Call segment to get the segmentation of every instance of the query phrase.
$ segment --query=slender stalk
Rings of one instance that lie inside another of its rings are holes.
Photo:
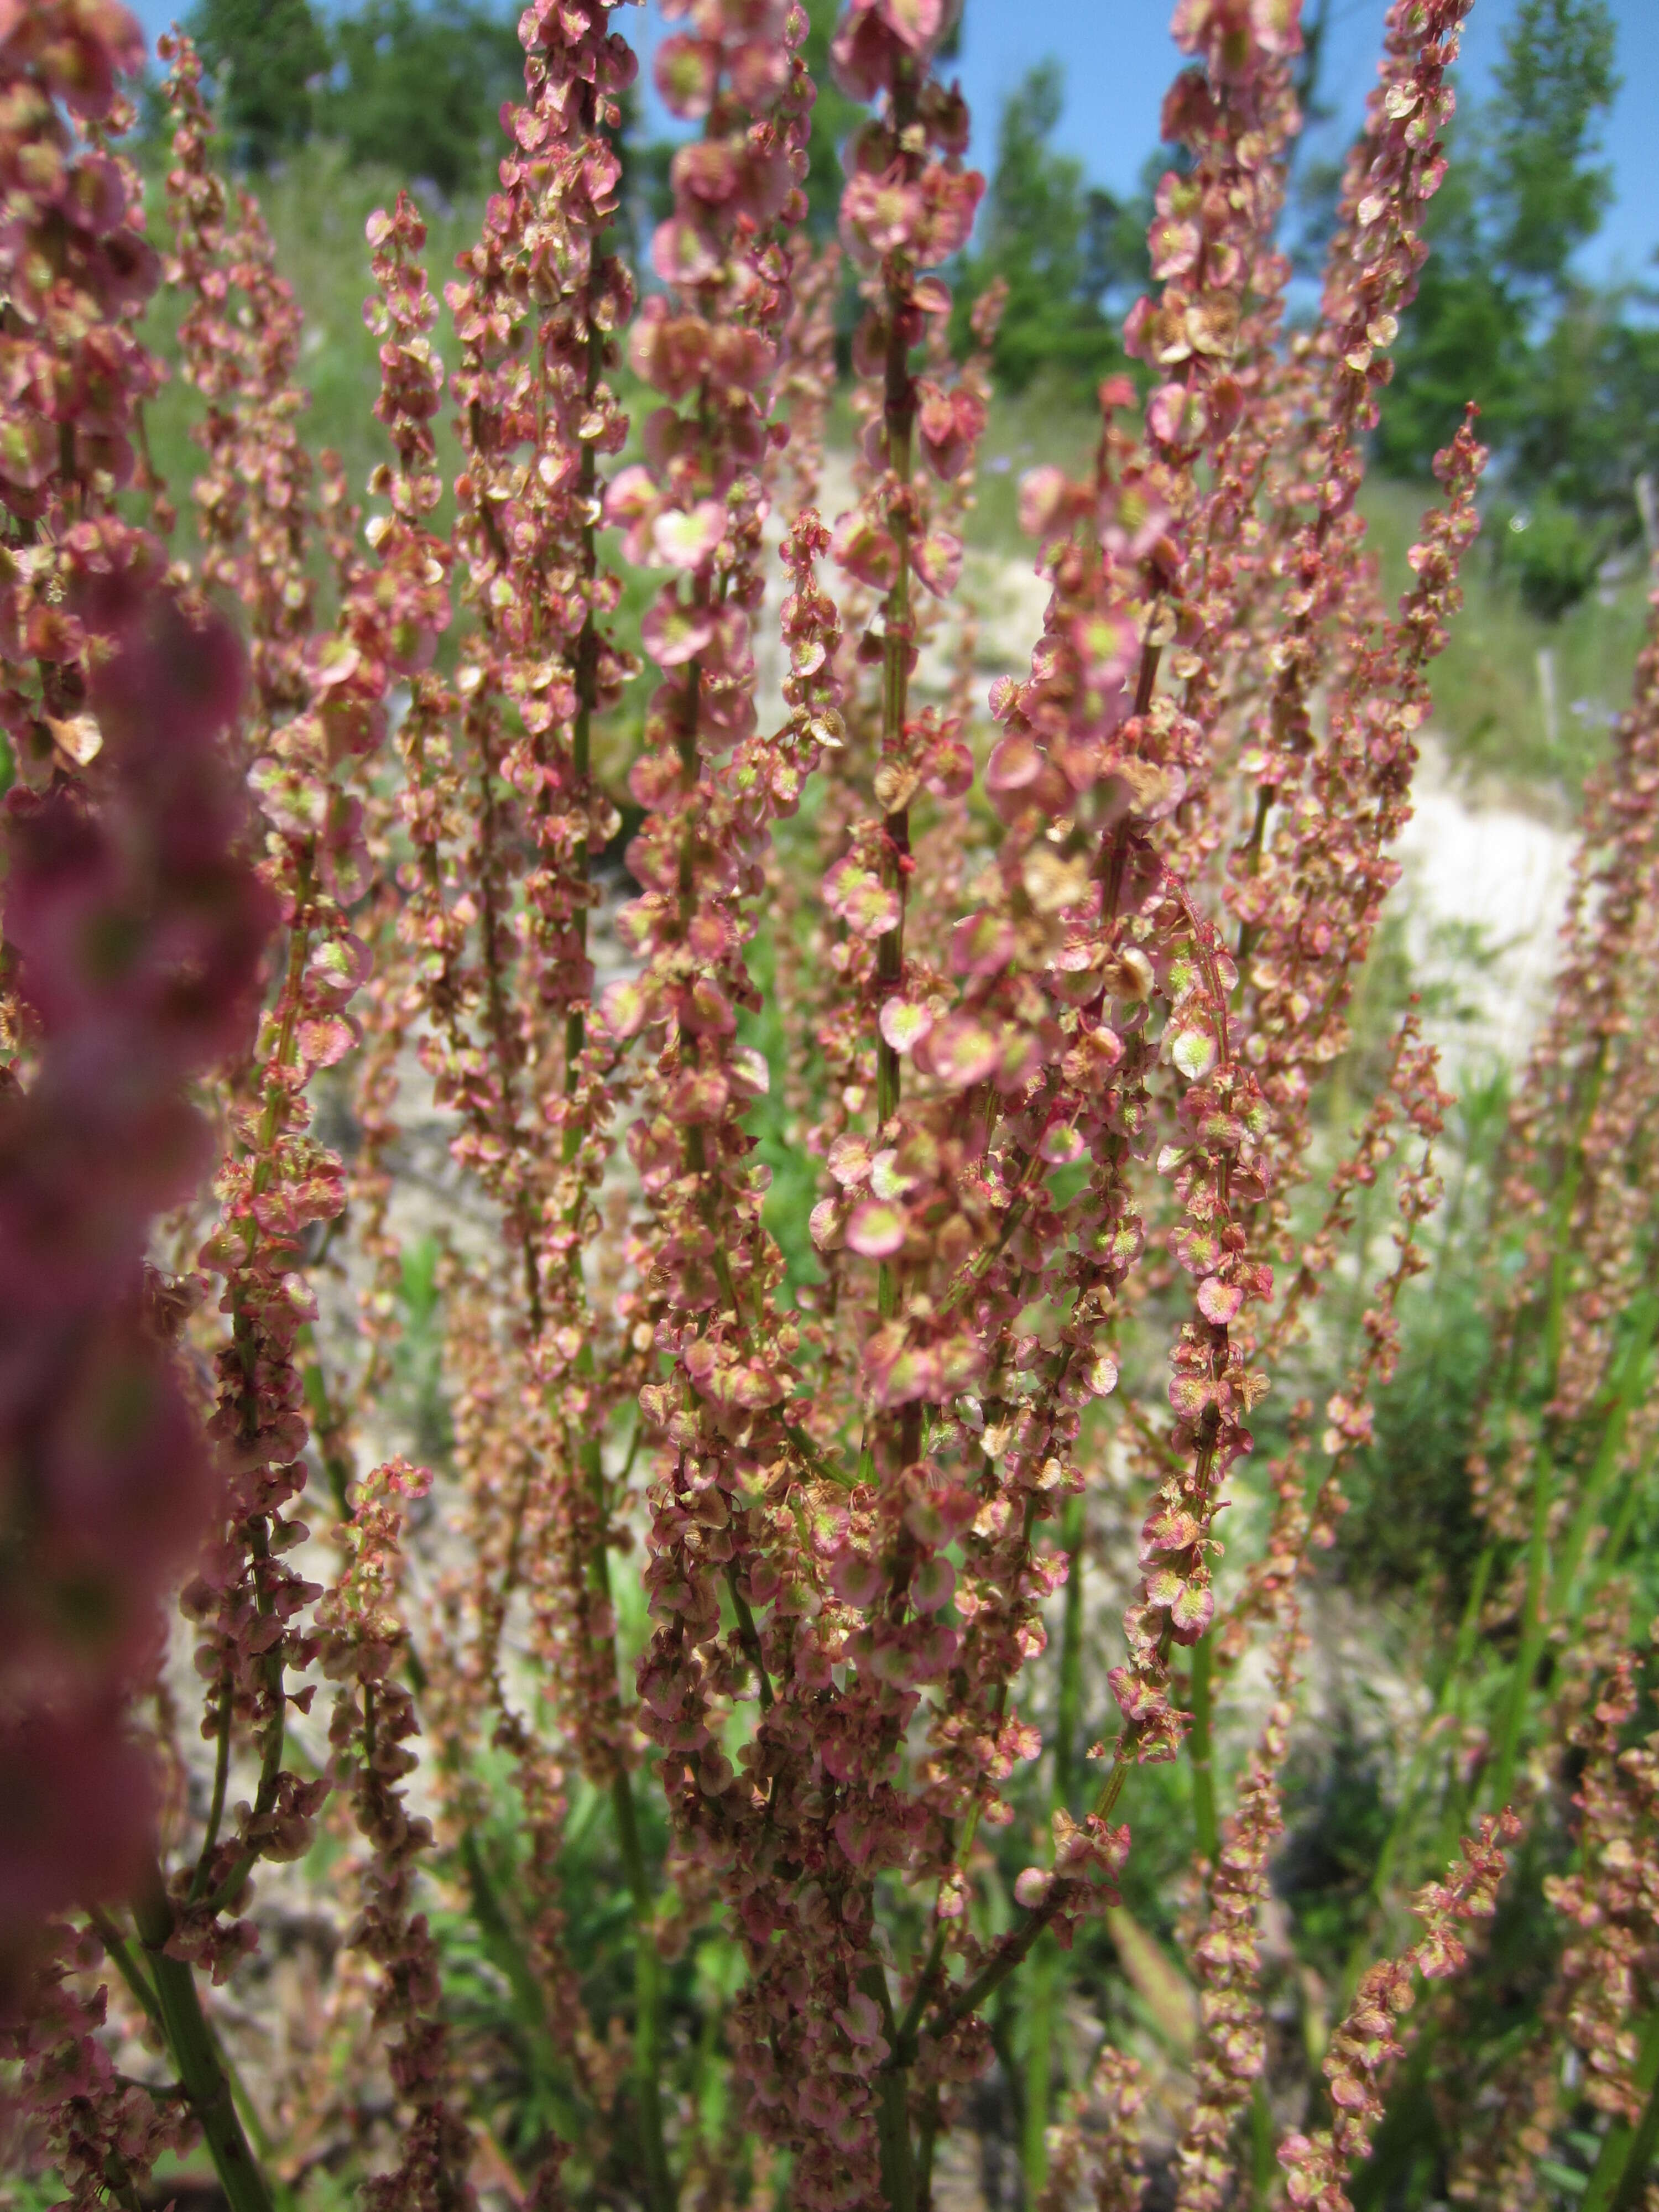
[[[924,2092],[919,2123],[916,2152],[916,2212],[931,2212],[933,2158],[939,2119],[939,2091],[938,2084],[930,2084]]]
[[[905,328],[909,271],[895,261],[886,270],[885,287],[888,327],[884,381],[884,415],[887,471],[896,488],[887,519],[895,550],[895,576],[884,602],[881,759],[902,759],[907,718],[912,642],[910,581],[910,498],[914,466],[913,441],[916,401]],[[909,2065],[896,2063],[882,2072],[878,2089],[878,2122],[883,2191],[888,2212],[916,2212],[916,2173],[908,2115]],[[897,902],[896,920],[877,940],[877,1009],[902,988],[909,853],[908,799],[884,811],[881,876]],[[901,1058],[877,1026],[877,1121],[883,1129],[896,1112],[901,1097]],[[891,118],[895,137],[901,140],[915,118],[916,77],[912,65],[900,64],[893,80]],[[899,1304],[899,1271],[884,1259],[878,1266],[878,1309],[884,1322],[896,1316]],[[883,1972],[875,1967],[890,2045],[896,2063],[900,2046]],[[920,1408],[906,1407],[902,1418],[901,1449],[919,1435]],[[860,1453],[860,1477],[867,1473]]]
[[[907,716],[912,641],[910,580],[910,498],[914,466],[913,436],[917,398],[910,368],[903,312],[908,289],[908,272],[895,267],[886,276],[888,337],[884,364],[884,408],[887,469],[897,489],[887,518],[896,550],[894,580],[884,602],[881,754],[884,760],[902,756]],[[902,976],[909,840],[908,800],[884,812],[882,878],[897,897],[897,920],[877,941],[877,998],[878,1006],[900,988]],[[878,1031],[877,1040],[877,1116],[883,1127],[897,1110],[901,1092],[900,1055]],[[915,117],[915,86],[913,70],[902,66],[894,82],[892,118],[895,134],[901,137]],[[878,1270],[878,1304],[884,1320],[891,1317],[897,1309],[897,1272],[884,1260]]]
[[[665,2154],[660,2085],[663,1987],[662,1963],[653,1930],[653,1905],[639,1836],[630,1779],[625,1769],[619,1769],[611,1784],[612,1807],[635,1923],[635,2082],[640,2115],[646,2201],[649,2212],[672,2212],[677,2194]]]
[[[156,2031],[165,2036],[166,2029],[155,1992],[134,1957],[130,1943],[109,1915],[100,1908],[89,1907],[88,1919],[96,1929],[106,1952],[127,1986]]]
[[[677,2197],[664,2139],[661,2085],[663,1972],[654,1933],[653,1906],[641,1844],[630,1775],[620,1765],[611,1779],[610,1800],[629,1893],[634,1931],[636,2016],[634,2042],[634,2068],[648,2212],[671,2212]],[[588,803],[592,722],[597,702],[599,635],[591,598],[598,568],[597,531],[590,522],[581,531],[581,565],[590,597],[573,658],[577,707],[571,730],[571,767],[579,805]],[[585,1569],[589,1587],[605,1613],[610,1613],[609,1511],[600,1437],[590,1434],[576,1444],[574,1455],[589,1495],[593,1516],[593,1541]],[[575,1097],[586,1035],[585,1010],[580,1001],[566,1012],[564,1040],[564,1087],[567,1101]],[[682,771],[689,785],[697,774],[696,739],[697,673],[694,667],[690,720],[681,739]],[[586,395],[592,404],[603,367],[604,338],[595,331],[588,338]],[[580,464],[582,495],[592,513],[598,482],[596,453],[591,440],[584,443]],[[567,1119],[562,1142],[562,1158],[568,1166],[580,1150],[580,1132],[574,1117]],[[592,859],[586,831],[574,847],[574,867],[586,886]],[[579,1244],[573,1244],[568,1267],[580,1299],[586,1305]],[[589,910],[585,896],[576,910],[575,930],[585,953],[588,943]],[[683,908],[690,899],[690,849],[682,854],[680,892]],[[594,1372],[592,1346],[585,1344],[578,1364],[587,1376]],[[618,1662],[614,1630],[609,1640],[613,1680]],[[692,1164],[702,1170],[700,1152]]]
[[[881,2070],[877,2081],[877,2124],[883,2193],[887,2212],[917,2212],[917,2184],[908,2113],[908,2069],[889,2067]],[[858,1987],[878,2005],[886,2038],[891,2046],[897,2035],[885,1972],[878,1961],[872,1961],[860,1975]]]
[[[619,1765],[611,1780],[611,1793],[616,1832],[629,1895],[635,1944],[636,2017],[634,2045],[634,2069],[643,2152],[647,2212],[672,2212],[676,2195],[664,2137],[661,2087],[663,1978],[661,1956],[655,1940],[653,1905],[639,1835],[631,1778],[627,1769]],[[608,1610],[610,1589],[603,1469],[598,1441],[585,1443],[580,1455],[599,1516],[599,1537],[588,1564],[589,1583]]]
[[[591,598],[598,568],[596,529],[590,522],[582,530],[582,573],[591,595],[574,654],[577,710],[572,729],[572,765],[577,799],[585,809],[589,800],[592,723],[597,693],[599,634]],[[580,1001],[567,1012],[565,1043],[566,1090],[574,1090],[576,1066],[585,1042],[585,1016]],[[584,441],[580,466],[581,495],[591,514],[597,488],[597,459],[592,441]],[[597,331],[589,337],[586,397],[591,407],[597,392],[604,343]],[[574,848],[574,865],[586,884],[591,859],[586,830]],[[585,901],[578,908],[575,927],[584,955],[588,944],[588,909]],[[567,1125],[563,1148],[566,1162],[574,1156],[577,1133]]]
[[[286,1695],[283,1680],[283,1663],[279,1644],[262,1664],[273,1708],[261,1748],[261,1765],[250,1827],[252,1831],[275,1807],[281,1782],[286,1738]],[[261,1853],[257,1846],[245,1848],[208,1903],[213,1914],[223,1910],[238,1897],[258,1861]],[[251,1527],[250,1547],[258,1563],[269,1558],[269,1538],[263,1521],[256,1521]],[[269,1614],[271,1607],[268,1594],[261,1587],[256,1603],[260,1614]]]
[[[1022,2160],[1028,2203],[1035,2203],[1048,2178],[1047,2135],[1051,2101],[1055,2016],[1065,1986],[1065,1960],[1051,1931],[1036,1947],[1026,1985],[1026,2037]],[[1062,1540],[1069,1562],[1062,1632],[1050,1807],[1068,1807],[1074,1781],[1077,1741],[1080,1727],[1085,1500],[1080,1492],[1067,1500],[1062,1520]]]
[[[1550,1268],[1544,1328],[1544,1413],[1536,1454],[1531,1530],[1520,1644],[1511,1674],[1491,1779],[1492,1802],[1505,1804],[1512,1786],[1528,1695],[1549,1628],[1546,1597],[1549,1575],[1548,1528],[1554,1500],[1556,1472],[1555,1425],[1550,1409],[1559,1386],[1571,1256],[1569,1233],[1583,1173],[1584,1143],[1601,1096],[1607,1061],[1605,1034],[1599,1040],[1553,1212]]]
[[[1608,2129],[1579,2203],[1581,2212],[1631,2212],[1639,2203],[1659,2138],[1659,2010],[1650,2014],[1644,2028],[1633,2081],[1637,2091],[1644,2097],[1644,2110],[1636,2125],[1617,2120]]]
[[[1494,1554],[1489,1543],[1478,1559],[1450,1662],[1443,1675],[1429,1720],[1419,1731],[1390,1825],[1369,1886],[1372,1907],[1383,1903],[1417,1809],[1425,1748],[1435,1724],[1448,1710],[1460,1711]],[[1357,1932],[1348,1959],[1343,1984],[1345,2003],[1351,2000],[1371,1952],[1369,1920]],[[1461,1807],[1453,1826],[1462,1832]],[[1438,1856],[1449,1856],[1449,1846]]]
[[[1279,2174],[1276,2154],[1277,2136],[1265,2078],[1258,2076],[1254,2086],[1250,2111],[1251,2158],[1250,2205],[1265,2208],[1273,2201],[1273,2185]]]
[[[202,2008],[191,1966],[167,1954],[165,1947],[173,1930],[173,1916],[159,1867],[151,1864],[134,1906],[135,1922],[149,1962],[150,1978],[167,2042],[181,2084],[207,2145],[231,2212],[275,2212],[270,2185],[253,2155],[237,2111],[230,2081]]]
[[[1048,2179],[1047,2136],[1052,2081],[1054,2014],[1061,1974],[1061,1960],[1057,1941],[1049,1929],[1035,1948],[1026,1980],[1024,2095],[1022,2136],[1022,2163],[1027,2204],[1035,2204]]]
[[[1648,1358],[1659,1322],[1659,1299],[1645,1293],[1637,1300],[1632,1315],[1633,1328],[1614,1379],[1601,1443],[1556,1563],[1549,1595],[1551,1618],[1559,1618],[1566,1612],[1583,1555],[1618,1462],[1630,1413],[1644,1392],[1648,1372]]]
[[[1066,1501],[1061,1524],[1062,1542],[1068,1559],[1055,1729],[1053,1795],[1055,1802],[1068,1808],[1076,1781],[1077,1749],[1081,1722],[1085,1509],[1085,1496],[1079,1492]]]
[[[1551,1255],[1545,1331],[1545,1366],[1547,1382],[1547,1399],[1553,1396],[1559,1376],[1565,1323],[1565,1311],[1571,1258],[1568,1235],[1583,1176],[1584,1143],[1601,1097],[1606,1074],[1607,1039],[1604,1033],[1598,1040],[1583,1103],[1566,1161],[1553,1219]]]
[[[934,2024],[935,2033],[943,2034],[981,2006],[1021,1964],[1058,1911],[1065,1893],[1062,1885],[1055,1883],[1044,1901],[1028,1913],[1023,1923],[1006,1935],[976,1976],[960,1989],[941,2009]],[[1135,1760],[1142,1730],[1138,1723],[1126,1721],[1116,1740],[1112,1765],[1093,1808],[1096,1816],[1105,1821],[1114,1811]],[[1174,1641],[1167,1624],[1158,1645],[1159,1659],[1166,1663]],[[1204,1483],[1207,1484],[1212,1451],[1206,1447],[1201,1460]]]
[[[343,1521],[349,1518],[351,1469],[349,1457],[338,1449],[336,1441],[343,1425],[337,1417],[328,1391],[327,1380],[318,1351],[314,1329],[308,1324],[301,1331],[300,1342],[313,1355],[302,1370],[302,1383],[312,1420],[313,1432],[337,1513]]]
[[[908,2125],[907,2072],[883,2073],[878,2079],[877,2121],[883,2191],[888,2212],[917,2212],[916,2175]]]
[[[1532,1520],[1520,1643],[1511,1670],[1487,1796],[1494,1806],[1507,1804],[1512,1786],[1528,1696],[1547,1638],[1548,1623],[1544,1604],[1549,1565],[1548,1535],[1550,1515],[1554,1496],[1554,1456],[1548,1432],[1540,1439],[1536,1457]]]
[[[1193,1806],[1196,1848],[1200,1856],[1213,1866],[1218,1856],[1218,1831],[1212,1757],[1212,1731],[1213,1652],[1211,1637],[1206,1633],[1194,1648],[1191,1676],[1192,1724],[1188,1737],[1188,1750],[1192,1770]]]
[[[735,1568],[728,1565],[726,1578],[727,1587],[738,1620],[739,1638],[745,1655],[757,1676],[759,1700],[763,1711],[769,1710],[773,1703],[773,1692],[763,1658],[759,1637],[752,1611],[738,1584]]]
[[[544,1993],[509,1918],[474,1831],[469,1828],[461,1834],[461,1857],[472,1914],[489,1956],[507,1981],[522,2037],[527,2064],[540,2093],[550,2097],[562,2132],[573,2138],[578,2123],[550,2039]]]
[[[210,1805],[202,1845],[191,1885],[190,1899],[196,1902],[206,1888],[213,1854],[216,1846],[227,1791],[230,1750],[232,1706],[231,1686],[228,1680],[222,1680],[216,1724],[216,1762]]]
[[[1606,1540],[1594,1561],[1579,1611],[1589,1606],[1616,1569],[1632,1532],[1641,1502],[1648,1494],[1650,1483],[1659,1453],[1659,1442],[1656,1442],[1627,1480],[1622,1499]]]

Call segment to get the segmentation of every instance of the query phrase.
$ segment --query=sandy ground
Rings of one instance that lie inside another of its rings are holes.
[[[1431,1023],[1453,1078],[1480,1074],[1495,1060],[1519,1061],[1547,1006],[1569,881],[1574,836],[1565,814],[1527,808],[1505,795],[1463,788],[1451,779],[1443,747],[1431,738],[1425,743],[1415,793],[1415,812],[1397,848],[1407,872],[1395,895],[1405,915],[1407,951],[1420,988],[1453,1000],[1455,1008],[1431,1014]]]

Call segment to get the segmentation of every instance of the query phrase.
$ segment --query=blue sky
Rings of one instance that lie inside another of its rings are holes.
[[[1063,61],[1068,95],[1059,139],[1082,159],[1092,180],[1122,191],[1132,187],[1156,136],[1161,99],[1177,60],[1169,36],[1170,0],[968,0],[960,74],[975,118],[975,156],[988,167],[1001,100],[1032,64],[1050,54]],[[1615,199],[1602,233],[1583,255],[1584,272],[1595,279],[1636,276],[1647,268],[1659,243],[1659,163],[1653,156],[1654,116],[1659,110],[1659,0],[1611,0],[1619,31],[1619,64],[1624,82],[1606,133],[1605,151],[1614,172]],[[1334,143],[1352,135],[1373,77],[1387,0],[1336,0],[1325,90],[1340,111],[1328,134]],[[1464,37],[1463,80],[1477,98],[1486,84],[1515,0],[1476,0]],[[188,0],[136,0],[137,12],[152,38],[188,5]],[[649,46],[657,26],[631,8],[618,8],[617,21],[639,44]]]

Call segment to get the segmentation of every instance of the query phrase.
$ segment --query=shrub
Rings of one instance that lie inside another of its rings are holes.
[[[868,106],[850,145],[841,233],[862,289],[851,502],[831,529],[817,506],[836,269],[803,234],[813,88],[785,0],[702,0],[658,54],[670,105],[703,125],[676,155],[639,298],[617,252],[613,140],[635,65],[599,0],[535,0],[499,191],[446,288],[449,365],[407,195],[368,225],[385,452],[356,507],[303,421],[301,321],[254,202],[217,175],[195,54],[167,41],[173,162],[165,183],[179,371],[199,405],[189,556],[143,432],[160,372],[141,325],[161,270],[120,149],[141,56],[112,4],[41,0],[3,38],[5,994],[0,1006],[0,1951],[14,2168],[88,2206],[173,2192],[198,2139],[234,2212],[364,2187],[374,2204],[915,2207],[975,2127],[1016,2132],[1028,2202],[1218,2208],[1238,2188],[1334,2212],[1386,2187],[1417,2201],[1633,2203],[1659,2126],[1645,1528],[1659,635],[1605,774],[1591,785],[1554,1008],[1457,1206],[1489,1217],[1484,1267],[1448,1270],[1430,1225],[1449,1102],[1418,1013],[1349,1054],[1356,991],[1397,874],[1431,666],[1457,605],[1484,455],[1467,420],[1443,453],[1397,610],[1382,605],[1356,513],[1366,444],[1442,167],[1462,0],[1397,0],[1310,336],[1283,329],[1295,0],[1181,0],[1151,289],[1084,468],[1027,477],[1022,514],[1048,586],[1024,674],[977,692],[963,529],[1001,295],[977,301],[963,358],[940,270],[963,251],[981,181],[963,166],[966,116],[931,67],[947,12],[935,0],[854,0],[832,49],[844,94]],[[1346,1696],[1334,1790],[1297,1717],[1330,1603],[1372,1604],[1344,1486],[1384,1511],[1391,1460],[1425,1425],[1423,1377],[1488,1345],[1402,1498],[1456,1537],[1398,1638],[1399,1695]],[[1326,1077],[1358,1070],[1356,1129],[1322,1115]],[[613,785],[599,767],[643,690],[637,745]],[[447,399],[460,447],[447,483],[434,427]]]

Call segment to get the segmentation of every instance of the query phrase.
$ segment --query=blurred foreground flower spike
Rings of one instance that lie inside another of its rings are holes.
[[[126,156],[143,39],[105,0],[26,0],[0,15],[0,2127],[11,2162],[80,2211],[158,2202],[198,2142],[233,2212],[354,2188],[379,2212],[518,2205],[923,2212],[1011,2130],[1028,2206],[1358,2203],[1360,2161],[1433,2131],[1424,2185],[1458,2204],[1635,2203],[1659,2124],[1650,1486],[1656,1454],[1652,1113],[1659,1086],[1659,597],[1608,762],[1590,781],[1552,1006],[1504,1097],[1453,1099],[1439,1012],[1398,982],[1389,904],[1486,465],[1474,407],[1447,435],[1396,605],[1384,600],[1364,481],[1381,394],[1431,244],[1465,0],[1395,0],[1310,320],[1291,323],[1285,214],[1307,55],[1296,0],[1180,0],[1140,297],[1073,452],[1056,432],[1010,497],[1025,549],[995,556],[977,508],[986,443],[1006,442],[994,348],[1022,297],[969,252],[981,203],[947,0],[852,0],[832,27],[792,0],[665,0],[651,66],[677,127],[645,231],[631,117],[640,63],[606,0],[535,0],[518,21],[525,70],[477,222],[397,192],[340,232],[368,336],[364,477],[312,443],[302,291],[282,272],[289,226],[222,169],[211,85],[182,33],[161,42],[168,149],[150,195]],[[1357,1826],[1329,1727],[1358,1680],[1375,1705],[1376,1797]],[[145,418],[165,372],[199,459],[175,511]],[[840,160],[836,237],[815,196],[827,135]],[[1341,1864],[1341,1911],[1297,1885]]]
[[[149,1839],[153,1808],[144,1759],[128,1734],[125,1694],[155,1666],[163,1601],[205,1523],[219,1477],[176,1364],[173,1342],[188,1304],[146,1261],[153,1224],[198,1189],[212,1165],[211,1128],[191,1096],[200,1076],[251,1042],[274,902],[245,858],[248,808],[223,750],[246,685],[244,653],[224,619],[162,586],[155,559],[136,551],[131,566],[89,575],[74,601],[102,650],[85,702],[102,740],[85,779],[11,791],[5,805],[4,932],[31,1067],[0,1089],[0,1333],[6,1346],[0,1417],[0,1509],[8,1531],[0,1601],[0,1911],[9,1943],[66,1903],[118,1894]]]

